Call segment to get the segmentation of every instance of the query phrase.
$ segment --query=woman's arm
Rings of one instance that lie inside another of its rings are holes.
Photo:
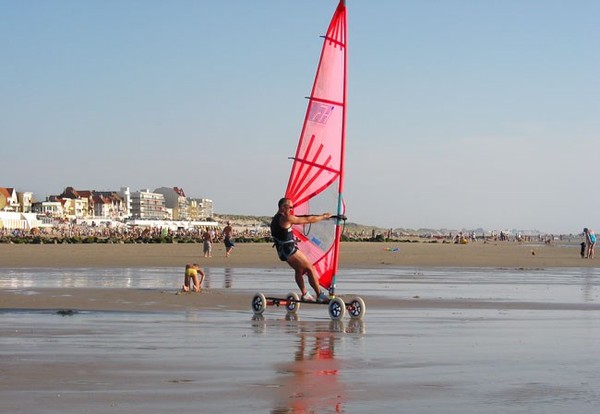
[[[302,224],[309,224],[314,223],[330,218],[332,215],[329,213],[324,213],[320,215],[313,215],[299,216],[291,215],[287,216],[285,221],[289,224],[295,225]]]

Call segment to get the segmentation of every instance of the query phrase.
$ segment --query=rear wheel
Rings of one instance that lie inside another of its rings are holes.
[[[267,302],[265,296],[261,293],[256,293],[253,298],[252,301],[251,306],[253,311],[255,315],[262,315],[267,306]]]
[[[340,320],[344,317],[346,312],[346,308],[343,300],[339,297],[335,297],[329,302],[328,309],[331,320]]]
[[[351,318],[354,319],[362,319],[366,312],[366,307],[365,303],[363,299],[357,296],[351,299],[349,303],[347,308]]]
[[[286,309],[288,314],[297,314],[300,308],[299,298],[298,294],[294,292],[290,292],[286,297],[287,304],[286,305]]]

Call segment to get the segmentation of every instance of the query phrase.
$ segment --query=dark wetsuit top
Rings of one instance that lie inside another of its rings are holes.
[[[295,240],[292,231],[292,227],[286,228],[282,227],[280,224],[281,213],[277,213],[273,218],[271,224],[271,234],[274,240],[274,245],[276,248],[280,260],[285,261],[297,251],[296,241]]]

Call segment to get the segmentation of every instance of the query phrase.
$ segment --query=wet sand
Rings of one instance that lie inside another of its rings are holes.
[[[598,318],[571,312],[532,313],[518,311],[429,309],[425,310],[405,310],[400,313],[376,312],[366,321],[333,323],[308,310],[297,320],[287,320],[280,314],[257,319],[244,314],[224,312],[202,312],[147,314],[87,313],[71,316],[19,314],[3,315],[4,324],[13,323],[14,329],[2,328],[0,393],[2,413],[28,412],[144,413],[152,412],[205,413],[370,413],[391,412],[471,414],[480,413],[597,413],[600,406],[600,364],[593,351],[597,342]]]
[[[596,356],[600,341],[600,273],[594,260],[580,259],[577,247],[504,244],[401,244],[345,243],[342,250],[343,292],[359,292],[369,307],[364,321],[331,322],[323,306],[305,305],[296,317],[287,317],[283,309],[269,308],[262,317],[254,317],[248,306],[254,290],[289,291],[295,287],[287,264],[279,262],[269,244],[238,245],[229,259],[218,245],[213,258],[198,258],[201,245],[54,245],[32,246],[0,245],[0,279],[5,280],[0,296],[0,413],[31,412],[144,413],[155,412],[373,413],[377,412],[450,413],[596,413],[600,408],[600,361]],[[210,287],[199,294],[180,294],[178,290],[184,263],[197,261],[212,274]],[[106,275],[101,286],[94,286],[94,277],[113,272],[135,280],[155,266],[161,279],[150,287],[112,287]],[[62,274],[90,276],[75,287],[40,287],[42,280]]]
[[[287,264],[278,260],[270,244],[259,243],[255,244],[237,244],[232,255],[226,258],[223,245],[214,245],[213,257],[205,258],[200,256],[202,246],[197,244],[131,245],[110,244],[56,245],[0,245],[0,269],[37,268],[75,268],[82,272],[92,272],[96,268],[143,268],[162,267],[183,268],[185,263],[197,262],[204,268],[229,268],[233,269],[256,268],[288,270]],[[493,242],[462,245],[439,243],[342,243],[340,267],[348,269],[387,269],[399,267],[434,268],[438,267],[532,269],[571,267],[582,268],[596,268],[600,263],[600,259],[595,260],[581,259],[576,245],[548,245]],[[193,294],[173,295],[176,290],[96,289],[90,286],[86,289],[79,289],[77,295],[68,295],[68,289],[47,289],[43,295],[22,295],[10,290],[0,290],[0,309],[53,309],[66,308],[96,310],[162,310],[178,310],[219,307],[236,310],[247,309],[247,293],[217,289],[205,290],[200,301]],[[176,270],[169,270],[178,278]],[[388,304],[384,301],[376,302],[381,305]],[[389,306],[400,306],[396,303]]]

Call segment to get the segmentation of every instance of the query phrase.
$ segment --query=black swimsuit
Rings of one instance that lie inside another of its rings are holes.
[[[271,233],[274,240],[274,247],[276,247],[278,255],[281,261],[286,261],[298,250],[296,244],[292,231],[292,227],[287,228],[283,228],[280,224],[281,213],[277,213],[273,218],[271,224]]]

